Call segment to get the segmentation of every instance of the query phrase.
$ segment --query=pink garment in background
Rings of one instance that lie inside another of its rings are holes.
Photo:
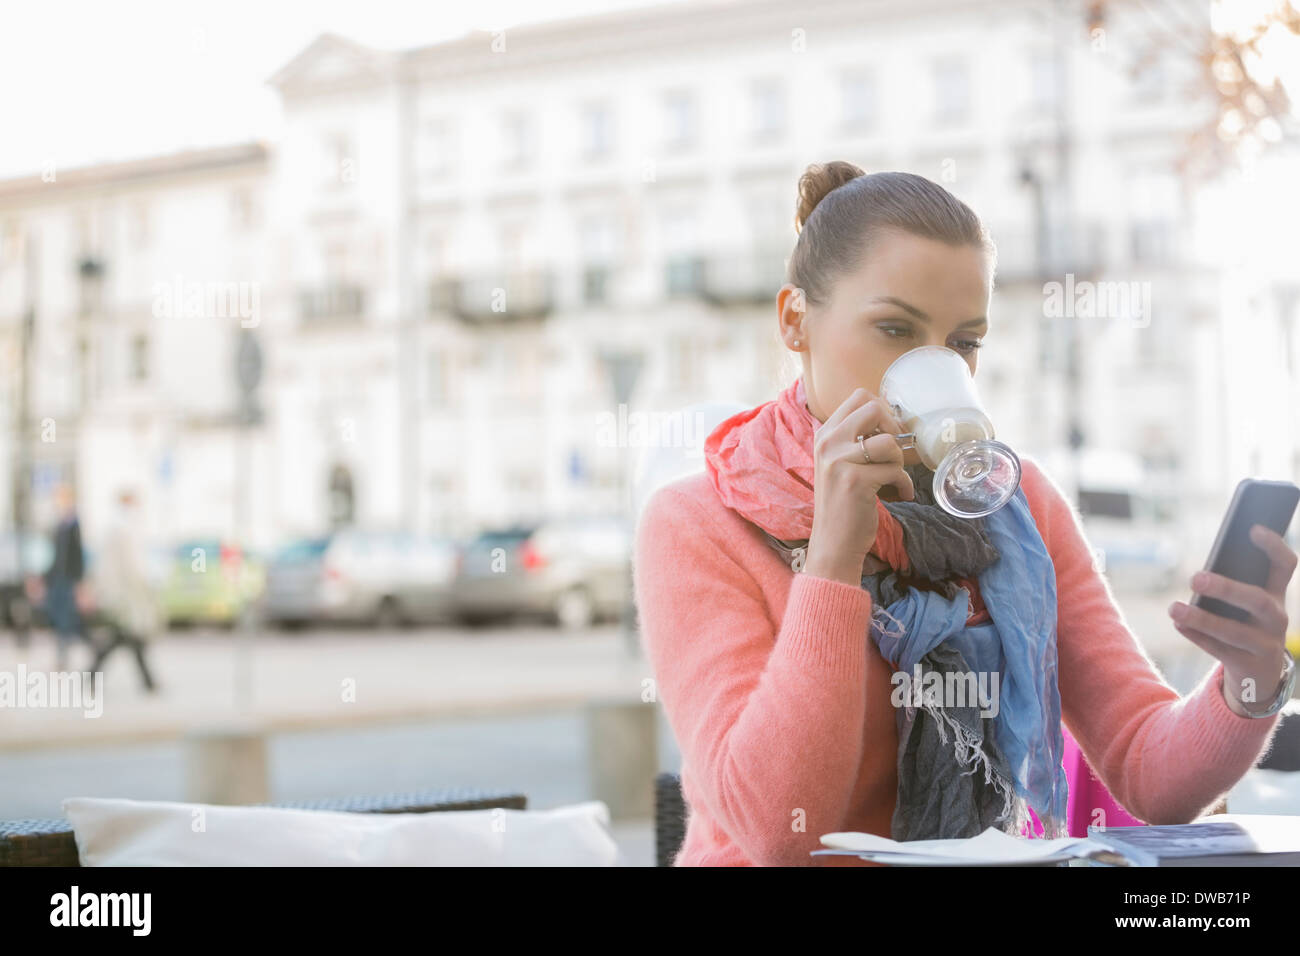
[[[1063,724],[1064,746],[1063,763],[1068,783],[1067,816],[1068,833],[1072,837],[1086,837],[1088,825],[1103,824],[1109,826],[1132,826],[1145,825],[1144,821],[1138,820],[1121,807],[1098,777],[1091,771],[1078,745]],[[1031,807],[1029,809],[1034,836],[1041,837],[1044,828]],[[1094,817],[1097,809],[1103,810],[1104,816],[1100,818]]]

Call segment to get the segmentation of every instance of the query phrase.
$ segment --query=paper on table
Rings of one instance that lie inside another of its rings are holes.
[[[915,841],[897,841],[871,834],[854,832],[837,832],[822,836],[821,841],[826,847],[857,852],[883,858],[894,857],[935,861],[950,860],[958,862],[1005,863],[1040,862],[1052,859],[1089,855],[1081,848],[1087,844],[1089,851],[1096,848],[1087,838],[1029,839],[1017,838],[991,827],[974,838]]]

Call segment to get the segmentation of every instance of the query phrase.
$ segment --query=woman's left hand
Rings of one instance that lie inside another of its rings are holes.
[[[1180,601],[1170,604],[1169,612],[1179,633],[1224,664],[1223,688],[1226,700],[1235,712],[1243,713],[1247,707],[1241,703],[1241,694],[1247,680],[1253,680],[1256,700],[1247,704],[1251,710],[1262,710],[1275,696],[1283,669],[1288,620],[1285,604],[1286,588],[1300,560],[1273,529],[1257,524],[1251,528],[1251,540],[1268,555],[1271,566],[1267,583],[1262,587],[1246,584],[1209,571],[1199,571],[1192,579],[1193,590],[1205,597],[1212,597],[1242,608],[1250,615],[1247,621],[1236,621]]]

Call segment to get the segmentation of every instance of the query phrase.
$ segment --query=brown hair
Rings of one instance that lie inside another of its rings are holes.
[[[788,265],[787,281],[803,290],[806,301],[824,304],[837,277],[857,267],[871,242],[884,230],[893,229],[951,244],[980,246],[988,253],[992,268],[997,251],[977,216],[967,205],[943,187],[920,175],[893,171],[868,174],[850,162],[834,161],[809,165],[799,179],[795,225],[798,237]]]

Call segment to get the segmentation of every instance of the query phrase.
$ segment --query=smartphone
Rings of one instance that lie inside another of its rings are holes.
[[[1262,587],[1267,583],[1270,567],[1269,557],[1248,535],[1254,524],[1266,525],[1284,538],[1300,497],[1300,487],[1290,482],[1246,478],[1238,484],[1220,527],[1204,569],[1248,584]],[[1189,604],[1227,618],[1244,622],[1250,619],[1247,610],[1220,600],[1194,593]]]

